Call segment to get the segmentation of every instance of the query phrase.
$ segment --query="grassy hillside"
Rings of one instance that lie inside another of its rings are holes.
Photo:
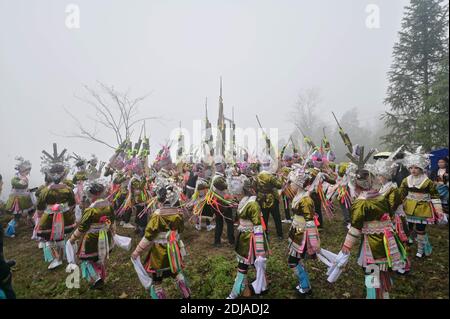
[[[130,261],[130,252],[116,248],[112,253],[108,262],[108,278],[103,291],[90,289],[85,281],[81,281],[81,289],[68,289],[65,285],[65,267],[51,271],[47,270],[47,265],[43,259],[42,251],[37,248],[37,243],[30,241],[31,229],[24,225],[20,225],[16,239],[5,238],[5,257],[17,260],[17,265],[13,270],[13,282],[18,298],[149,298],[148,294],[140,284]],[[213,232],[198,232],[188,224],[183,236],[189,256],[186,262],[186,274],[189,279],[194,298],[227,298],[234,281],[236,263],[232,247],[225,245],[221,248],[213,248]],[[431,257],[421,260],[412,257],[413,265],[412,272],[406,276],[394,275],[394,288],[390,298],[449,298],[448,276],[449,272],[448,256],[449,250],[449,235],[447,226],[428,226],[430,239],[433,246],[433,253]],[[357,266],[355,258],[356,252],[355,247],[347,270],[334,285],[330,284],[326,281],[326,267],[318,260],[307,260],[307,266],[314,294],[309,298],[365,298],[364,277],[361,268]],[[280,241],[276,238],[271,238],[272,255],[269,257],[267,269],[270,289],[262,298],[279,298],[286,299],[297,298],[294,288],[298,283],[287,266],[286,259],[287,240]],[[335,220],[327,221],[321,233],[321,242],[323,247],[337,253],[344,239],[346,231],[338,214]],[[180,296],[172,280],[166,280],[165,285],[170,298],[179,298]],[[133,237],[133,249],[139,239],[132,231],[119,228],[117,233]],[[251,269],[249,276],[252,281],[256,273]],[[10,216],[1,216],[0,220],[7,221]],[[286,235],[289,226],[284,223],[283,227]],[[269,227],[274,233],[272,218]],[[415,245],[412,250],[415,255]]]

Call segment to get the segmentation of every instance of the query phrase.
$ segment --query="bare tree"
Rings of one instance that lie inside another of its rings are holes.
[[[322,138],[322,130],[325,124],[323,122],[318,116],[316,112],[320,103],[320,97],[318,89],[308,89],[301,92],[295,105],[292,110],[289,114],[289,119],[294,125],[302,130],[304,134],[318,141]]]
[[[87,97],[74,96],[79,100],[86,103],[91,106],[96,115],[88,115],[87,118],[94,122],[94,128],[91,130],[87,129],[79,119],[65,108],[65,110],[75,122],[79,132],[74,133],[69,135],[65,135],[65,137],[84,139],[102,144],[110,148],[114,149],[125,141],[130,140],[136,126],[141,123],[147,120],[157,119],[157,117],[137,117],[138,113],[138,106],[148,95],[136,98],[131,98],[128,93],[123,93],[119,92],[112,86],[110,87],[100,82],[99,81],[100,93],[86,85],[84,87],[87,92]],[[99,137],[99,133],[98,126],[101,126],[114,136],[115,143]]]

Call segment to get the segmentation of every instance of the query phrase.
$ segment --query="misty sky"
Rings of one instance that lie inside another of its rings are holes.
[[[98,144],[55,136],[52,132],[59,134],[69,133],[75,129],[73,121],[64,112],[64,106],[82,119],[89,107],[75,98],[74,94],[84,96],[83,84],[95,87],[98,80],[123,91],[129,90],[134,97],[151,93],[141,106],[141,116],[163,116],[164,122],[146,123],[151,134],[152,157],[181,118],[184,128],[192,128],[192,120],[204,117],[204,99],[208,97],[211,122],[216,122],[219,87],[219,75],[223,77],[225,111],[229,117],[231,106],[235,107],[236,124],[241,127],[256,126],[255,113],[259,115],[265,127],[279,127],[281,137],[289,135],[292,126],[287,119],[301,89],[318,88],[322,99],[320,111],[327,121],[331,116],[330,111],[334,109],[338,116],[351,107],[357,107],[362,121],[369,122],[386,108],[383,104],[387,85],[386,74],[391,63],[392,48],[397,37],[406,0],[290,0],[230,0],[224,1],[202,0],[131,0],[75,0],[71,1],[29,0],[0,0],[0,150],[0,172],[4,178],[6,191],[14,171],[14,156],[21,155],[33,162],[31,187],[41,184],[43,178],[39,171],[41,149],[50,149],[53,141],[61,147],[88,157],[93,151],[102,159],[108,159],[112,152]],[[65,24],[66,6],[72,2],[80,7],[80,29],[68,29]],[[380,29],[368,29],[365,23],[368,14],[364,11],[369,3],[380,7]]]

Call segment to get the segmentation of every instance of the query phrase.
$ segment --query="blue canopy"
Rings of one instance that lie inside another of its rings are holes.
[[[431,161],[431,171],[433,171],[437,169],[438,167],[438,160],[445,157],[449,155],[449,151],[448,148],[444,148],[436,150],[430,152],[433,156],[432,155],[430,159]]]

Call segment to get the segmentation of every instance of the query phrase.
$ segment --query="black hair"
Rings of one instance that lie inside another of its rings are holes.
[[[81,167],[87,163],[83,160],[78,160],[75,164],[76,167]]]
[[[49,183],[48,184],[52,182],[52,180],[48,173],[45,173],[45,175],[44,179],[45,183]]]
[[[403,152],[399,152],[394,156],[394,160],[403,159],[405,157],[405,153]]]
[[[89,189],[89,193],[94,196],[99,195],[105,190],[105,188],[102,184],[98,183],[93,183]]]
[[[160,203],[164,203],[166,201],[167,193],[167,189],[164,187],[157,190],[157,198]]]

